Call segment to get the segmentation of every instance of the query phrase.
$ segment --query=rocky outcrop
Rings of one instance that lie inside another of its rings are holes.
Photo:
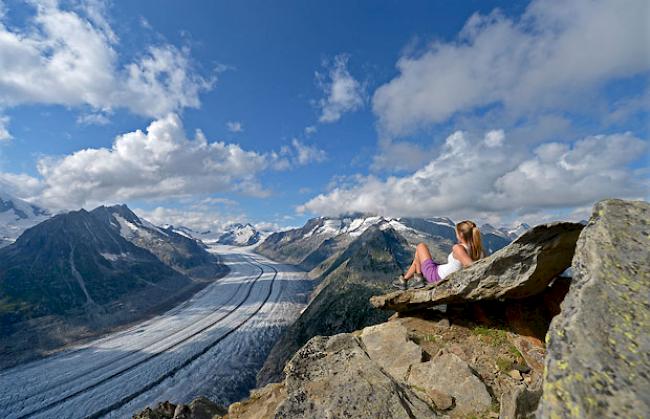
[[[407,418],[414,417],[435,416],[431,408],[409,389],[403,386],[368,356],[358,338],[350,334],[341,334],[330,338],[320,337],[314,338],[297,353],[285,367],[287,398],[278,408],[276,415],[283,417],[340,417],[357,418],[380,417]]]
[[[523,298],[537,294],[544,290],[551,281],[570,266],[574,251],[575,244],[584,225],[577,223],[558,222],[539,225],[528,231],[508,246],[487,257],[476,262],[471,266],[447,277],[443,282],[420,289],[394,292],[386,295],[376,296],[371,299],[372,305],[378,308],[400,311],[416,310],[446,303],[455,303],[506,298]]]
[[[409,418],[449,417],[453,418],[480,417],[497,417],[499,397],[504,393],[509,394],[526,385],[510,377],[505,370],[493,371],[494,361],[485,365],[484,358],[487,353],[512,353],[507,341],[502,339],[492,342],[481,335],[469,332],[466,327],[425,321],[413,322],[409,319],[399,319],[363,329],[358,332],[325,337],[315,337],[294,355],[285,368],[286,379],[281,383],[268,385],[252,393],[249,399],[230,405],[227,417],[241,419],[282,417],[287,418],[368,418],[372,417]],[[436,341],[444,346],[431,354],[430,344],[435,338],[425,341],[424,347],[414,341],[444,330],[448,337]],[[458,350],[458,341],[467,343],[467,353]]]
[[[595,205],[592,217],[579,238],[572,266],[573,282],[562,306],[562,312],[552,321],[547,338],[547,353],[544,392],[537,412],[539,418],[568,417],[647,417],[650,407],[650,263],[650,203],[608,200]]]
[[[190,402],[189,405],[182,404],[176,405],[167,401],[159,403],[153,408],[147,408],[137,414],[133,415],[133,419],[209,419],[220,418],[227,413],[226,409],[216,404],[204,397],[200,397]]]
[[[350,334],[340,334],[329,338],[319,336],[312,339],[294,355],[285,368],[285,378],[282,393],[274,386],[264,387],[277,394],[283,393],[284,397],[275,407],[274,413],[262,417],[311,418],[323,418],[340,417],[353,418],[386,417],[397,418],[436,417],[435,411],[409,388],[398,381],[372,360],[364,349],[361,339]],[[269,401],[269,397],[258,392],[252,401],[233,404],[229,410],[228,418],[252,418],[257,416],[259,400]],[[269,403],[261,403],[268,413]]]

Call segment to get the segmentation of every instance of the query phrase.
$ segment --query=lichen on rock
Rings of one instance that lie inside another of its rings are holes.
[[[537,412],[539,418],[570,417],[647,417],[650,405],[650,203],[606,199],[596,204],[591,218],[578,240],[572,266],[573,282],[562,304],[562,311],[552,322],[547,337],[548,343],[543,396]]]

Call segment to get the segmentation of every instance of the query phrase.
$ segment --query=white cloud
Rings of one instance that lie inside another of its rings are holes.
[[[569,3],[559,0],[534,0],[520,19],[514,20],[495,11],[487,16],[475,14],[466,23],[457,40],[450,42],[436,42],[420,55],[401,57],[397,64],[400,75],[375,91],[372,102],[381,127],[389,135],[396,136],[408,134],[423,126],[443,122],[456,114],[491,105],[500,105],[506,112],[517,115],[533,111],[591,108],[593,97],[604,82],[647,72],[650,68],[650,36],[647,23],[648,5],[644,0],[616,1],[612,0],[594,1],[582,0]]]
[[[7,141],[13,138],[9,131],[8,127],[10,119],[8,116],[0,114],[0,141]]]
[[[244,131],[242,123],[237,121],[229,121],[227,122],[226,123],[227,129],[231,132],[235,133],[242,132]]]
[[[299,165],[304,165],[308,164],[312,162],[321,162],[325,160],[327,156],[326,152],[324,150],[320,149],[313,145],[307,145],[294,138],[292,141],[292,145],[295,151],[294,161]]]
[[[223,230],[230,224],[251,222],[243,215],[222,214],[213,210],[190,210],[174,208],[157,207],[151,210],[134,209],[135,213],[149,221],[157,225],[171,225],[188,227],[195,231],[200,233],[210,231],[214,236]],[[252,224],[258,231],[267,232],[273,232],[282,230],[287,228],[273,222],[258,222]]]
[[[174,113],[151,123],[145,132],[138,130],[121,135],[116,138],[111,148],[84,149],[61,158],[47,157],[40,159],[37,166],[44,186],[39,199],[52,207],[70,208],[110,201],[123,201],[140,198],[159,198],[229,191],[233,191],[256,196],[263,196],[267,193],[260,184],[256,175],[268,167],[268,157],[252,151],[243,150],[239,145],[220,142],[209,142],[199,130],[194,139],[186,138],[180,118]]]
[[[482,138],[473,138],[458,130],[447,138],[438,155],[426,165],[413,173],[404,177],[393,176],[383,179],[373,176],[358,176],[354,183],[336,187],[329,192],[317,196],[298,208],[299,212],[313,212],[321,214],[338,214],[351,211],[358,211],[400,216],[458,215],[467,217],[476,215],[516,213],[521,214],[533,213],[543,209],[553,209],[589,205],[599,199],[609,197],[637,198],[646,196],[650,182],[627,167],[648,152],[648,144],[629,133],[585,137],[571,145],[551,142],[540,145],[532,154],[510,148],[490,146],[496,134],[492,131]]]
[[[317,127],[312,125],[310,126],[305,127],[304,132],[306,136],[308,136],[312,135],[317,132]]]
[[[8,107],[31,103],[54,104],[69,106],[89,106],[97,110],[108,110],[114,108],[125,108],[137,114],[156,117],[187,107],[196,107],[200,106],[199,93],[211,88],[214,80],[203,78],[193,69],[188,50],[164,44],[146,47],[141,55],[131,62],[121,66],[117,50],[118,39],[105,18],[103,3],[95,1],[85,4],[76,11],[62,9],[56,1],[35,3],[35,14],[29,18],[29,24],[22,30],[6,27],[0,14],[0,99],[0,106]]]
[[[354,111],[360,109],[364,104],[364,88],[357,80],[352,77],[347,68],[347,64],[349,59],[348,55],[342,54],[335,57],[332,66],[329,68],[327,77],[317,72],[316,75],[319,85],[326,96],[318,102],[321,112],[319,119],[320,123],[330,123],[338,121],[344,113]]]
[[[53,209],[87,207],[107,202],[122,202],[138,199],[157,199],[189,197],[194,198],[201,195],[226,192],[233,192],[256,197],[265,197],[270,194],[260,183],[259,174],[266,170],[284,170],[324,160],[325,152],[312,145],[306,145],[294,139],[290,146],[285,146],[278,152],[261,153],[244,150],[237,144],[221,142],[209,142],[201,131],[197,131],[194,139],[187,138],[180,118],[175,113],[151,122],[145,132],[138,130],[120,135],[115,139],[111,148],[87,148],[62,157],[45,156],[38,160],[37,167],[40,178],[24,174],[0,173],[0,183],[19,191],[16,195],[36,200]],[[202,205],[219,203],[232,204],[230,200],[215,197],[203,199]]]
[[[503,130],[494,130],[487,133],[484,140],[486,147],[498,147],[502,146],[505,138],[505,134]]]
[[[41,180],[32,176],[25,174],[17,174],[4,172],[0,172],[0,188],[19,198],[29,200],[37,195],[42,190],[43,185]]]
[[[224,227],[231,223],[238,222],[245,222],[245,218],[241,216],[224,215],[214,211],[200,210],[190,210],[173,208],[157,207],[151,210],[134,209],[135,213],[149,221],[157,225],[167,225],[182,226],[190,228],[195,231],[200,232],[212,231],[213,233],[222,231]]]
[[[325,161],[327,157],[327,153],[323,150],[314,145],[307,145],[295,138],[292,141],[290,146],[282,146],[279,152],[273,152],[269,153],[269,160],[271,161],[272,167],[276,170],[286,170],[298,166],[303,166],[315,162],[320,162]]]

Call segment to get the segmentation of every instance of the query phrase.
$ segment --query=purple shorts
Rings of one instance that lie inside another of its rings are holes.
[[[440,281],[441,279],[438,273],[438,265],[430,259],[425,259],[421,264],[421,269],[422,273],[426,280],[430,283],[435,283]]]

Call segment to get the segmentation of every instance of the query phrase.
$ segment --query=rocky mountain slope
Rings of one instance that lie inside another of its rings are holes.
[[[650,291],[650,233],[650,203],[637,201],[606,200],[597,204],[587,226],[565,222],[534,227],[506,248],[467,269],[453,274],[439,286],[373,297],[375,306],[399,311],[389,321],[351,333],[312,338],[286,363],[284,380],[254,390],[249,398],[230,406],[225,416],[219,407],[202,399],[202,408],[214,418],[390,417],[395,418],[464,418],[645,417],[650,409],[650,340],[649,306],[647,296]],[[201,418],[183,405],[174,408],[187,415],[163,414],[159,407],[141,413],[138,418]],[[571,264],[574,278],[558,277]],[[440,302],[448,302],[443,311]]]
[[[52,216],[47,210],[12,196],[5,192],[0,191],[0,247],[11,243],[27,229]]]
[[[193,241],[164,233],[134,216],[125,206],[107,208],[101,207],[91,212],[81,210],[55,216],[27,230],[12,244],[0,250],[0,363],[6,365],[58,347],[81,337],[99,334],[114,326],[135,320],[171,306],[180,299],[188,296],[208,282],[193,280],[180,269],[174,269],[181,265],[189,273],[196,269],[216,275],[225,273],[225,267]]]
[[[101,206],[93,210],[91,214],[124,238],[134,244],[151,252],[161,261],[179,271],[195,277],[209,277],[219,274],[224,267],[215,263],[215,256],[207,252],[200,241],[175,232],[171,229],[164,229],[156,226],[144,219],[140,218],[125,205],[116,205],[111,207]]]

